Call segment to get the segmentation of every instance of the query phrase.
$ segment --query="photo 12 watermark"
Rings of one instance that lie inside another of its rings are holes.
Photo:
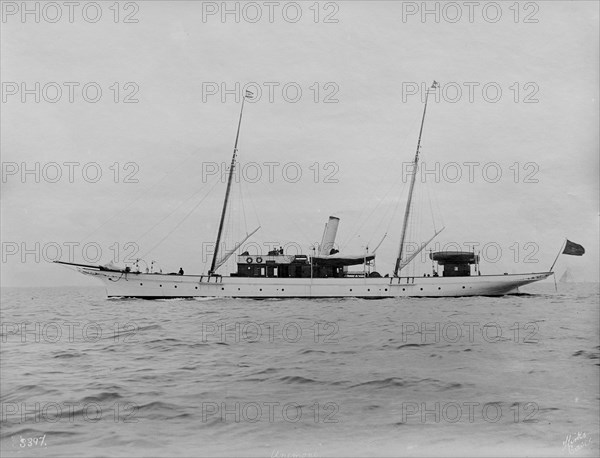
[[[231,322],[219,321],[217,322],[202,322],[201,327],[201,339],[203,343],[209,342],[226,343],[253,343],[262,342],[271,344],[290,343],[306,343],[339,344],[339,324],[335,322],[322,321],[306,322],[279,322],[275,321],[263,322],[246,321],[242,322]]]
[[[53,161],[43,162],[38,161],[32,162],[25,162],[3,161],[2,166],[2,183],[20,183],[24,184],[35,183],[89,183],[110,182],[118,184],[136,184],[140,182],[138,175],[140,168],[139,164],[131,161],[125,162],[114,162],[107,164],[101,164],[97,162],[81,162],[77,161],[57,162]]]
[[[406,103],[410,98],[419,97],[424,104],[426,94],[430,95],[429,101],[437,103],[478,103],[482,102],[494,104],[504,100],[515,103],[536,104],[540,102],[539,96],[540,90],[538,83],[531,81],[522,82],[516,81],[506,83],[490,81],[464,81],[460,82],[441,82],[430,88],[431,83],[425,82],[402,82],[402,102]]]
[[[303,100],[315,103],[324,103],[328,104],[340,102],[339,97],[340,87],[338,83],[332,81],[303,83],[290,81],[247,82],[243,84],[239,82],[213,82],[202,82],[202,103],[218,100],[222,103],[233,102],[238,103],[242,100],[243,94],[247,94],[246,100],[250,103],[266,102],[271,103],[297,103]]]
[[[260,2],[252,1],[228,1],[224,2],[202,1],[202,23],[243,23],[254,24],[259,23],[264,24],[283,23],[294,24],[302,22],[307,23],[336,24],[340,22],[340,3],[328,1],[294,2],[264,1]]]
[[[0,325],[2,343],[41,343],[48,344],[85,342],[92,343],[105,339],[117,343],[134,344],[139,342],[136,336],[139,330],[139,326],[135,322],[118,323],[104,323],[89,321],[82,322],[76,321],[34,321],[8,322],[4,320]]]
[[[497,402],[489,402],[485,403],[472,401],[459,402],[455,401],[443,402],[437,402],[403,402],[401,406],[401,421],[405,424],[425,424],[456,423],[461,421],[471,423],[481,422],[490,423],[498,423],[503,419],[517,423],[531,423],[540,421],[536,418],[540,408],[536,402],[516,402],[509,405]]]
[[[295,183],[303,181],[316,183],[335,184],[339,183],[339,176],[340,166],[335,162],[314,162],[307,165],[292,161],[284,162],[274,161],[256,162],[250,161],[248,162],[235,162],[232,177],[235,183],[243,182],[252,184],[260,182],[272,184],[276,182]],[[227,183],[231,170],[230,162],[203,162],[201,175],[203,184],[215,176],[219,176],[222,183]]]
[[[341,422],[337,416],[340,410],[339,404],[332,402],[321,403],[317,402],[292,402],[282,403],[275,401],[252,401],[248,402],[202,402],[201,407],[202,422],[217,421],[225,423],[249,423],[264,422],[273,423],[283,421],[288,423],[309,422],[320,424],[335,424]]]
[[[252,263],[255,261],[260,264],[263,260],[264,256],[266,261],[271,256],[284,256],[291,257],[303,255],[303,250],[301,245],[297,242],[292,241],[284,242],[277,242],[267,241],[262,243],[256,242],[245,242],[240,246],[238,251],[241,253],[238,258],[241,261]],[[215,242],[203,242],[201,258],[203,263],[206,263],[214,257],[215,251]],[[236,245],[231,245],[226,242],[219,243],[219,253],[226,253],[236,248]]]
[[[428,250],[423,249],[423,243],[411,242],[406,242],[404,252],[407,257],[418,252],[421,263],[431,262],[431,253],[443,252],[462,251],[466,251],[474,253],[478,257],[477,261],[478,273],[480,273],[480,262],[495,264],[502,261],[515,263],[536,264],[540,262],[537,256],[540,251],[540,247],[537,242],[529,241],[512,241],[501,243],[494,241],[472,242],[465,241],[459,242],[452,241],[442,242],[437,241],[428,245]]]
[[[445,342],[453,344],[483,342],[487,343],[510,342],[521,344],[537,344],[539,340],[539,321],[523,323],[515,322],[504,326],[496,322],[481,323],[477,322],[466,322],[462,323],[452,322],[403,322],[400,329],[402,343],[417,343],[421,344]]]
[[[449,24],[460,23],[487,23],[494,24],[504,21],[526,24],[539,24],[539,17],[540,7],[538,2],[526,1],[503,1],[499,2],[491,1],[482,2],[478,1],[419,1],[401,1],[401,7],[402,23],[419,22],[424,23],[445,23]]]
[[[94,423],[101,421],[111,421],[115,423],[136,423],[140,420],[136,416],[140,407],[132,402],[117,402],[109,404],[91,401],[87,402],[73,402],[69,401],[53,402],[41,402],[29,401],[27,402],[1,402],[1,417],[3,423],[30,425],[44,423],[75,423],[80,421]]]
[[[36,24],[45,23],[49,24],[64,23],[82,23],[95,24],[101,22],[108,22],[126,24],[139,24],[140,3],[129,1],[83,1],[1,1],[0,5],[1,9],[1,20],[3,24],[19,23],[26,24]]]
[[[421,161],[418,166],[416,179],[423,183],[431,182],[438,183],[493,183],[506,182],[530,184],[536,184],[540,183],[539,171],[541,166],[536,162],[531,161],[523,162],[513,162],[509,164],[504,164],[493,161],[486,162],[474,161],[457,162],[453,161],[445,162],[433,162]],[[402,162],[402,182],[410,182],[414,173],[414,162]]]
[[[140,101],[138,97],[140,88],[137,82],[119,82],[101,83],[93,81],[80,82],[76,81],[49,82],[31,81],[3,81],[1,86],[2,100],[3,104],[16,103],[48,103],[52,104],[67,103],[80,103],[95,104],[101,101],[118,104],[136,104]]]
[[[44,242],[38,241],[4,241],[1,243],[2,249],[2,263],[13,262],[19,262],[24,264],[53,262],[58,261],[76,263],[81,260],[89,264],[97,264],[103,260],[109,259],[111,263],[129,263],[133,264],[138,262],[139,245],[134,242],[121,242],[101,243],[92,241],[88,242],[48,241]],[[145,267],[150,271],[150,266]]]

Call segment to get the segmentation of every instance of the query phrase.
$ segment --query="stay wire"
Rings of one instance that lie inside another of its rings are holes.
[[[172,234],[179,228],[204,201],[208,196],[214,188],[218,182],[218,179],[213,186],[205,196],[184,216],[174,228],[170,231],[156,244],[150,249],[145,252],[140,258],[143,258],[149,254],[153,251],[159,246]]]
[[[146,197],[150,194],[152,194],[154,189],[159,190],[161,189],[157,186],[161,183],[183,164],[187,162],[195,156],[189,155],[188,157],[181,161],[166,173],[160,180],[151,183],[143,189],[137,197],[119,211],[115,213],[98,226],[85,237],[80,240],[80,243],[87,240],[99,230],[104,227],[110,222],[128,210],[143,197]]]
[[[205,186],[199,190],[195,191],[191,194],[171,211],[148,229],[136,239],[138,242],[144,237],[155,229],[159,225],[172,215],[189,201],[198,195],[205,190]],[[210,194],[215,187],[219,181],[217,178],[210,188],[203,200]]]

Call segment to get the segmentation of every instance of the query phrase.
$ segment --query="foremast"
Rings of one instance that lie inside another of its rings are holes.
[[[209,271],[209,275],[213,275],[217,269],[216,265],[219,253],[219,248],[221,240],[228,204],[231,188],[232,181],[236,160],[238,148],[238,143],[242,119],[245,99],[254,97],[250,91],[246,91],[243,97],[240,112],[236,135],[233,153],[228,178],[227,186],[218,230],[213,258],[211,263],[211,267]]]
[[[418,166],[421,141],[429,94],[430,91],[438,87],[438,83],[434,81],[431,87],[427,89],[426,94],[422,118],[418,140],[413,166],[407,202],[405,210],[402,229],[398,256],[396,262],[394,272],[394,276],[398,276],[398,273],[401,268],[401,261],[404,249],[404,245],[408,223],[410,215],[412,201]]]

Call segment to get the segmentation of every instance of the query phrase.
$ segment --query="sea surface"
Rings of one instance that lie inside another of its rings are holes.
[[[144,300],[106,299],[103,288],[8,288],[2,290],[1,328],[1,456],[257,456],[280,457],[379,456],[599,456],[599,387],[599,284],[558,284],[537,284],[523,290],[524,294],[495,298],[485,297],[444,299],[336,300]]]

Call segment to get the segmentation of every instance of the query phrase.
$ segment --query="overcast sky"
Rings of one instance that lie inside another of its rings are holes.
[[[246,231],[262,225],[253,242],[307,248],[320,240],[328,215],[341,217],[337,243],[350,253],[373,248],[390,229],[378,252],[377,271],[390,273],[398,247],[407,180],[403,164],[412,161],[423,107],[423,86],[437,79],[441,89],[430,101],[421,146],[428,171],[426,187],[418,179],[415,214],[421,217],[410,236],[425,241],[432,234],[430,200],[438,229],[442,221],[446,228],[436,240],[439,248],[472,242],[484,249],[482,273],[546,271],[566,237],[586,247],[583,258],[561,256],[556,269],[560,275],[568,266],[578,280],[597,281],[599,221],[599,35],[597,2],[505,2],[480,2],[471,9],[463,3],[426,3],[432,13],[422,16],[421,2],[276,2],[271,8],[263,3],[227,3],[232,13],[222,16],[222,2],[135,2],[113,7],[113,2],[83,3],[73,11],[63,4],[25,3],[32,12],[22,16],[22,2],[3,2],[1,45],[2,114],[1,118],[2,186],[2,286],[96,285],[93,281],[47,262],[61,249],[63,261],[95,261],[95,247],[102,248],[101,264],[134,252],[158,263],[166,271],[207,272],[206,244],[214,242],[225,185],[214,172],[230,161],[239,111],[234,89],[252,82],[257,98],[246,105],[239,146],[241,181],[234,186],[227,242],[229,248]],[[420,275],[430,267],[419,260],[411,270]]]

